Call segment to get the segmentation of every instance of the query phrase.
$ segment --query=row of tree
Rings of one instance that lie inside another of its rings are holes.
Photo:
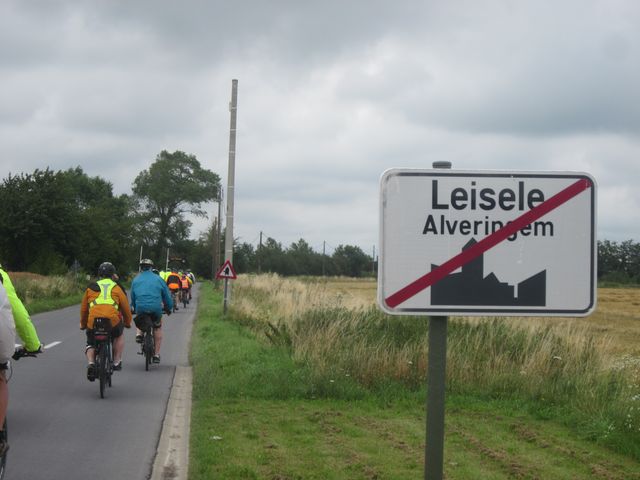
[[[175,266],[191,269],[200,276],[211,277],[220,264],[223,238],[215,221],[197,240],[190,239],[191,223],[186,215],[205,216],[203,204],[220,198],[220,179],[218,175],[201,167],[195,156],[178,151],[172,153],[162,151],[149,168],[139,173],[133,182],[131,195],[114,195],[111,183],[99,177],[89,177],[80,167],[63,171],[37,170],[30,174],[9,175],[0,186],[0,258],[6,268],[46,274],[62,273],[77,268],[93,273],[102,261],[110,260],[123,272],[135,271],[141,246],[145,256],[163,264],[169,248]],[[274,272],[283,275],[341,275],[355,277],[376,275],[376,260],[356,246],[340,245],[329,255],[317,253],[303,238],[287,247],[272,238],[267,238],[265,243],[257,246],[247,243],[234,242],[234,267],[238,273]],[[598,275],[600,280],[628,283],[640,283],[640,244],[630,240],[619,243],[606,240],[598,242]]]
[[[186,214],[205,215],[201,205],[218,197],[220,190],[219,175],[202,168],[195,157],[180,151],[172,153],[162,150],[150,168],[139,173],[133,182],[131,195],[114,195],[112,184],[99,177],[89,177],[80,167],[63,171],[37,170],[30,174],[10,175],[1,182],[0,193],[0,258],[6,268],[48,274],[65,272],[74,267],[93,272],[102,261],[109,260],[125,271],[136,269],[140,245],[148,256],[158,260],[169,245],[185,253],[194,246],[189,237],[191,224]]]
[[[220,180],[218,175],[201,167],[195,156],[178,151],[172,153],[162,151],[149,168],[139,173],[132,182],[132,195],[114,195],[112,184],[99,177],[90,177],[79,167],[63,171],[37,170],[29,174],[9,175],[0,186],[0,260],[7,269],[47,274],[60,274],[72,269],[94,272],[100,263],[107,260],[115,264],[121,272],[136,271],[141,247],[144,255],[163,265],[169,251],[172,266],[192,269],[197,275],[210,277],[218,267],[224,237],[214,220],[209,230],[196,240],[190,239],[191,224],[187,215],[205,216],[203,204],[220,198]],[[303,239],[287,248],[269,237],[265,244],[256,248],[246,243],[235,244],[234,267],[239,272],[275,272],[285,275],[340,275],[359,276],[373,273],[372,259],[357,247],[340,245],[331,256],[317,254]]]
[[[631,240],[620,242],[614,242],[606,240],[598,242],[598,275],[599,279],[618,283],[631,283],[640,284],[640,244]]]

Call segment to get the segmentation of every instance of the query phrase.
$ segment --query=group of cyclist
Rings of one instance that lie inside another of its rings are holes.
[[[170,272],[166,274],[155,269],[151,259],[142,259],[139,264],[140,271],[131,284],[130,305],[123,286],[117,282],[116,268],[109,262],[102,263],[97,271],[99,279],[88,286],[81,304],[80,328],[86,331],[87,378],[90,382],[96,379],[95,356],[95,341],[93,337],[93,321],[99,317],[107,318],[111,321],[113,344],[113,368],[116,372],[122,369],[122,353],[124,346],[123,328],[131,328],[134,314],[149,314],[152,318],[155,347],[152,362],[156,364],[160,363],[160,352],[163,335],[162,330],[162,312],[170,315],[174,308],[173,290],[190,289],[193,281],[184,283],[182,279],[188,274]],[[136,342],[142,343],[142,332],[137,328]],[[174,276],[178,278],[176,286],[175,281]]]
[[[186,272],[174,270],[158,272],[161,278],[163,278],[167,284],[171,292],[175,310],[178,309],[177,304],[180,300],[178,296],[179,292],[184,292],[188,297],[189,301],[191,298],[191,288],[195,279],[193,275],[190,271]]]
[[[80,329],[86,332],[87,377],[90,382],[96,380],[94,323],[97,318],[107,318],[111,325],[111,336],[113,343],[113,370],[118,371],[122,369],[122,357],[124,346],[124,328],[131,328],[134,314],[150,314],[152,318],[155,347],[152,363],[160,364],[160,350],[162,339],[162,313],[171,314],[174,307],[173,293],[185,289],[191,299],[191,287],[196,279],[191,272],[159,272],[150,259],[141,259],[139,273],[132,282],[129,302],[125,288],[120,282],[114,264],[105,261],[98,267],[97,280],[88,285],[83,297],[80,309]],[[0,457],[9,449],[2,431],[6,415],[9,396],[6,375],[9,360],[16,352],[16,333],[20,338],[23,344],[22,348],[29,354],[39,353],[43,351],[43,346],[26,309],[17,294],[9,276],[0,264]],[[136,342],[142,342],[142,332],[137,330]]]
[[[98,279],[87,286],[80,307],[80,329],[86,331],[87,378],[91,381],[96,379],[94,323],[97,318],[109,319],[111,326],[111,337],[113,341],[113,370],[122,370],[122,354],[124,347],[124,328],[131,328],[134,313],[146,313],[152,316],[155,344],[153,363],[160,363],[160,347],[162,340],[162,311],[170,315],[173,307],[172,291],[187,290],[191,299],[191,287],[196,279],[191,272],[160,272],[153,268],[153,261],[144,258],[140,263],[140,273],[135,277],[131,286],[131,304],[112,263],[104,262],[98,268]],[[9,400],[9,389],[7,383],[6,372],[10,358],[16,354],[16,333],[23,342],[22,348],[28,355],[43,352],[43,347],[27,310],[19,298],[8,274],[0,264],[0,458],[10,447],[4,439],[3,431]],[[139,329],[136,336],[137,343],[143,339]]]

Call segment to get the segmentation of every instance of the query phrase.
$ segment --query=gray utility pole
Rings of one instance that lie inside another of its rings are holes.
[[[325,267],[326,245],[326,241],[323,241],[323,245],[322,262],[322,275],[324,278],[325,274]]]
[[[232,79],[232,96],[230,104],[230,126],[229,151],[227,194],[226,225],[225,238],[225,262],[228,261],[232,264],[233,252],[233,232],[234,210],[234,198],[235,164],[236,132],[237,106],[237,99],[238,79]],[[225,278],[224,289],[224,306],[223,310],[226,314],[231,295],[231,289],[227,278]]]
[[[447,316],[431,316],[429,320],[428,343],[428,356],[426,422],[426,436],[424,476],[425,480],[442,480],[443,474],[444,429],[445,409],[446,352],[447,348]],[[433,162],[433,169],[451,169],[451,162],[440,161],[442,162]]]
[[[212,264],[212,276],[214,283],[216,289],[219,285],[219,281],[215,276],[221,265],[220,256],[221,258],[221,247],[220,249],[221,241],[221,207],[223,196],[223,190],[221,186],[216,200],[217,204],[217,216],[212,227],[212,239],[213,243]]]
[[[223,195],[222,189],[221,188],[220,196],[218,200],[218,213],[217,217],[216,248],[216,255],[215,259],[216,263],[216,271],[221,265],[221,247],[220,249],[221,241],[221,214]]]
[[[375,262],[376,264],[375,257],[376,259],[375,252],[375,245],[373,246],[372,263],[372,274],[375,274]]]
[[[264,232],[260,231],[259,243],[257,255],[258,267],[258,274],[262,273],[261,272],[261,257],[262,243],[263,233]]]

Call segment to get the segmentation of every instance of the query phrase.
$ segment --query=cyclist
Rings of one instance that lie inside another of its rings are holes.
[[[163,336],[161,327],[163,322],[161,320],[162,316],[163,304],[165,312],[169,315],[173,307],[173,303],[168,285],[162,279],[159,275],[153,272],[153,262],[149,259],[142,259],[140,262],[140,272],[134,279],[131,286],[131,303],[134,310],[137,314],[144,313],[149,313],[153,315],[155,350],[153,358],[153,363],[160,363],[160,349]],[[136,342],[142,343],[142,333],[138,330],[136,337]]]
[[[184,294],[188,295],[188,298],[191,299],[191,281],[188,276],[184,273],[182,273],[180,279],[180,287],[182,291],[187,292]]]
[[[85,350],[88,363],[87,370],[87,377],[89,381],[94,381],[96,377],[95,358],[95,342],[93,328],[94,320],[100,317],[110,319],[114,358],[113,369],[117,371],[122,369],[122,356],[124,345],[123,327],[131,328],[132,316],[126,293],[116,283],[112,278],[116,272],[114,265],[109,262],[103,262],[98,269],[98,280],[88,285],[82,300],[80,316],[80,330],[86,330],[87,344]]]
[[[8,275],[0,266],[0,431],[3,427],[8,404],[8,386],[6,382],[5,373],[9,359],[15,350],[15,342],[16,330],[24,344],[24,348],[29,352],[42,352],[42,347],[38,335],[26,309],[17,295],[14,287]],[[7,451],[8,445],[4,440],[0,440],[0,457]],[[4,435],[0,435],[0,439],[4,439]]]
[[[180,284],[180,275],[173,269],[166,275],[166,282],[173,298],[175,302],[173,308],[177,311],[177,302],[180,300],[178,295],[181,287]]]
[[[190,281],[190,282],[192,286],[195,282],[195,277],[191,270],[189,269],[188,269],[186,274]],[[189,298],[191,301],[192,297],[191,292],[191,287],[189,290]]]

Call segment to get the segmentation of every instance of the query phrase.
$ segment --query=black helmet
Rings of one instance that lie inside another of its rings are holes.
[[[98,276],[102,278],[111,277],[116,273],[116,270],[113,264],[109,262],[104,262],[99,266],[98,271]]]
[[[153,261],[147,258],[145,259],[141,259],[139,265],[142,270],[148,270],[153,267]]]

